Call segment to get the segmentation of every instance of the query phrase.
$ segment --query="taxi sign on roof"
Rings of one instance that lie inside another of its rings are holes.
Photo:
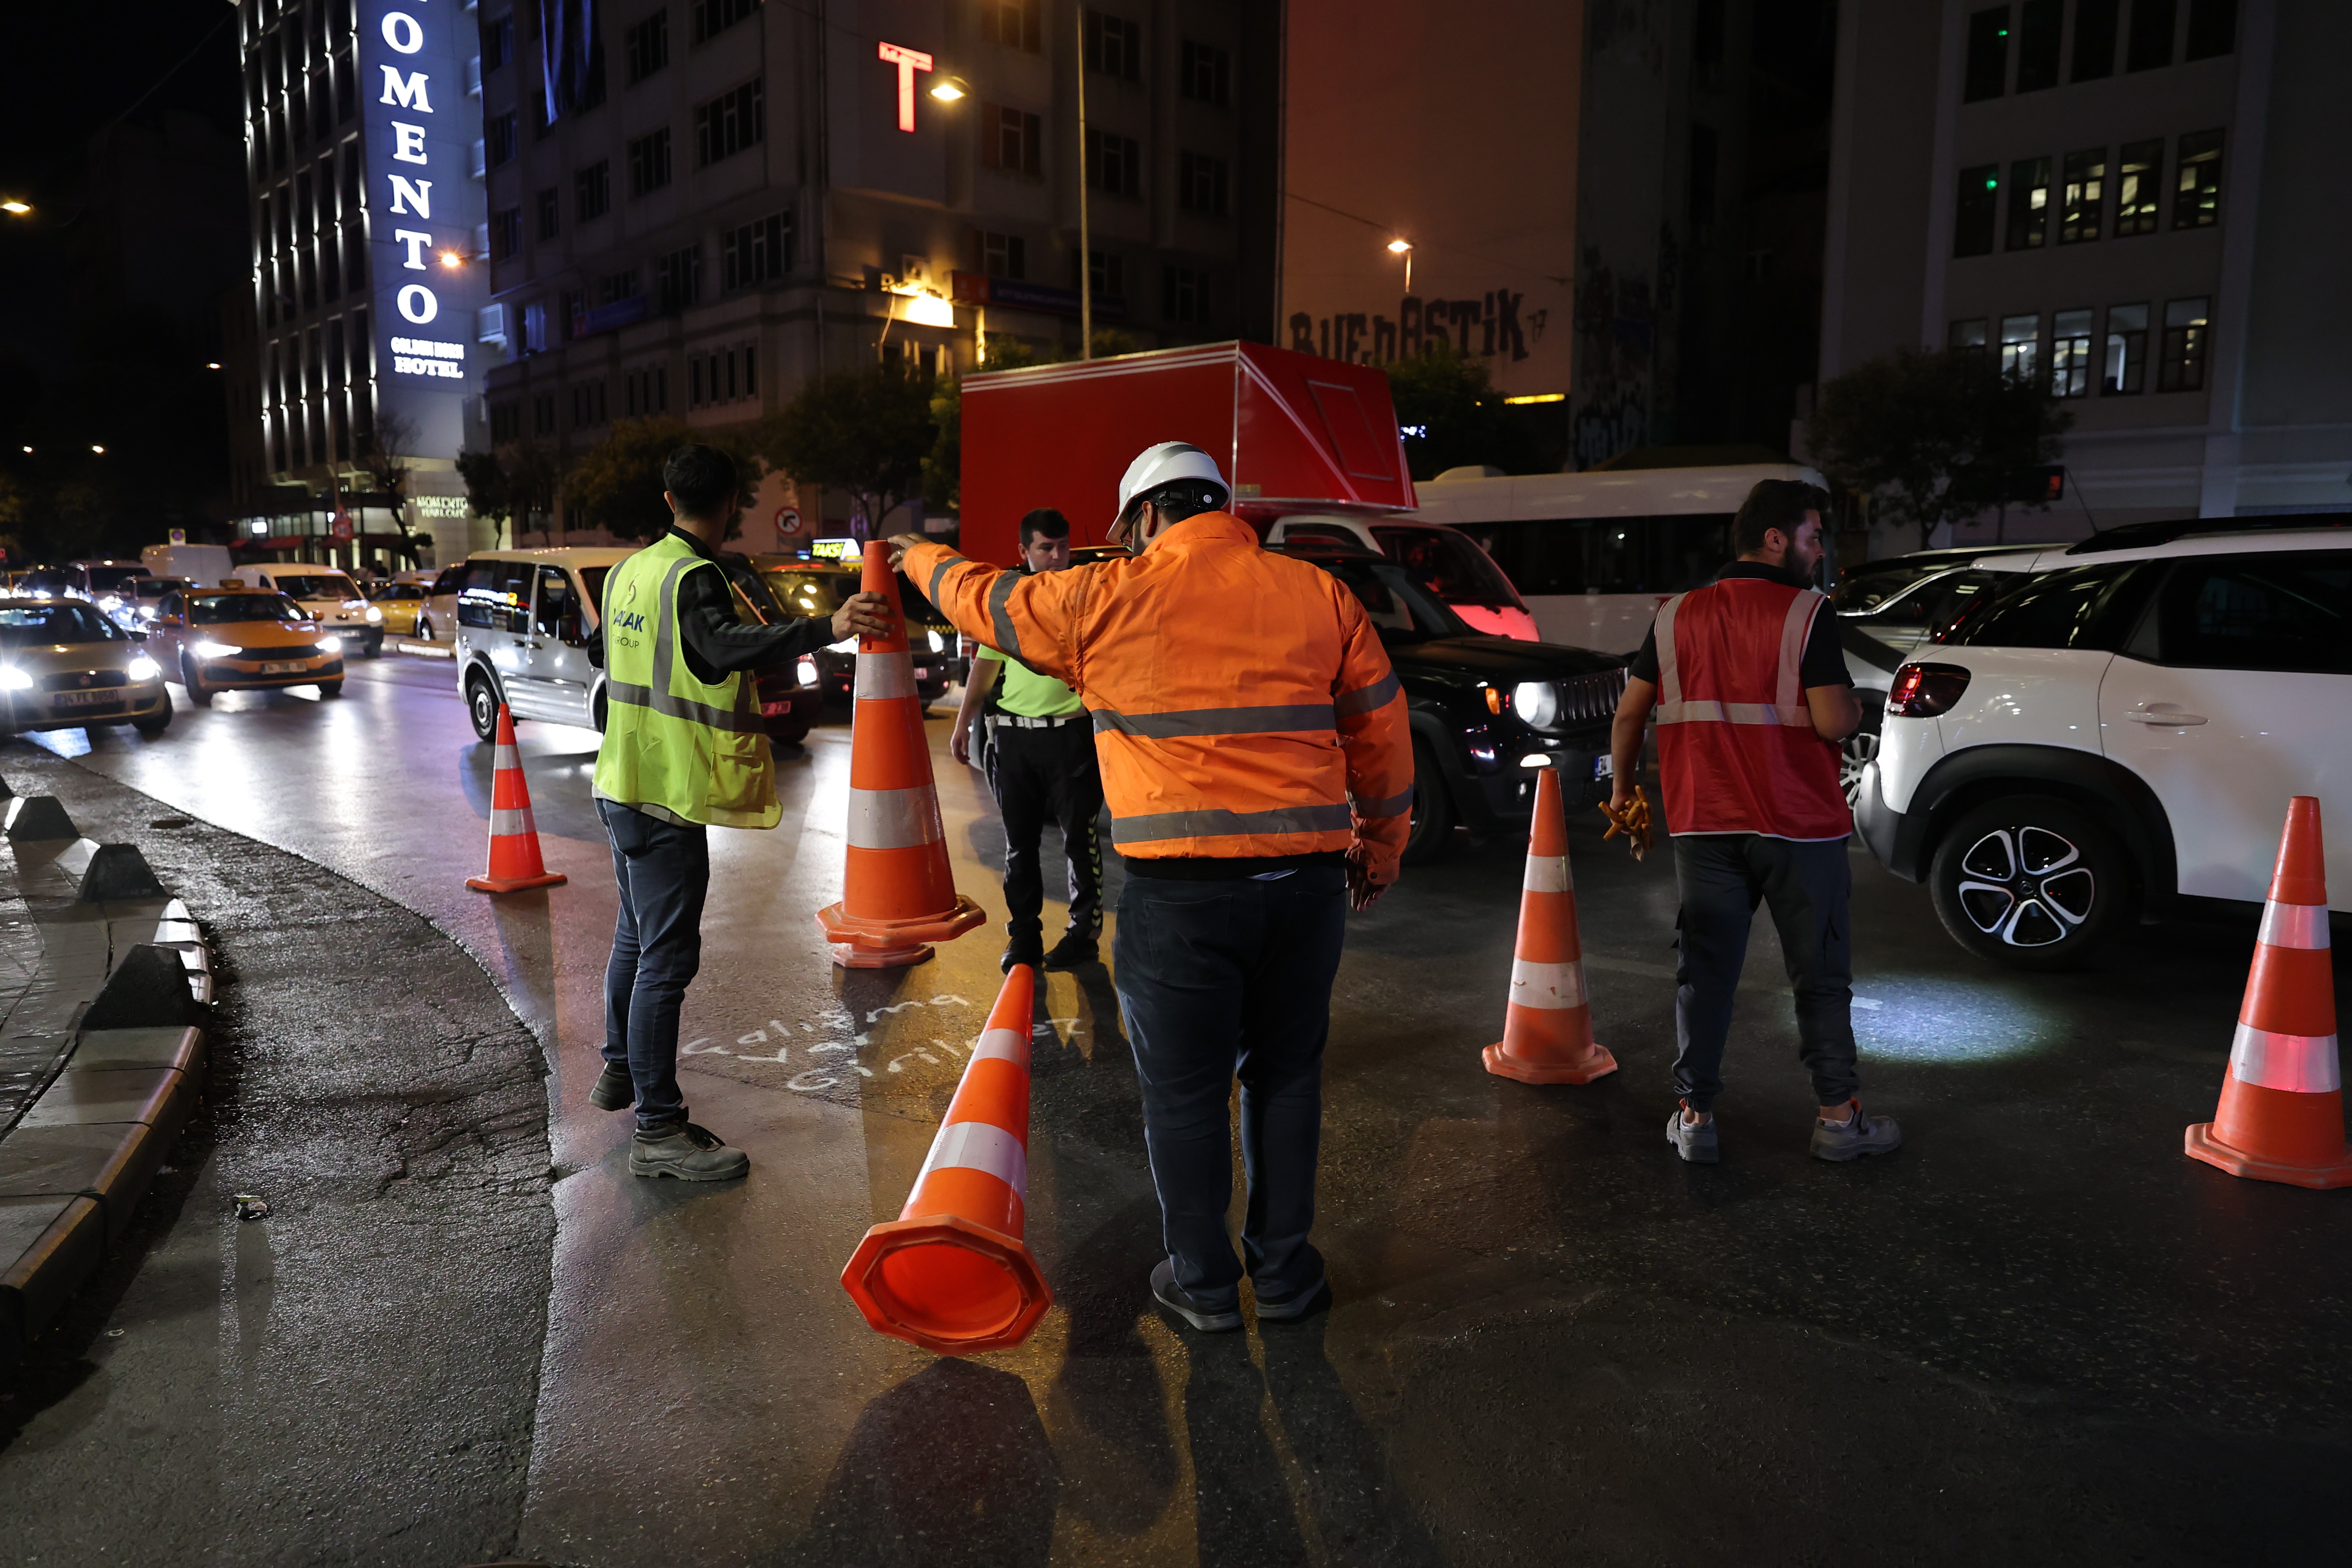
[[[857,541],[847,539],[820,539],[811,542],[810,552],[814,559],[844,562],[862,559],[862,547]]]

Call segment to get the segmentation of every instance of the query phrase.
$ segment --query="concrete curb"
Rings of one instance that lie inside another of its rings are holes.
[[[0,1026],[0,1047],[16,1060],[46,1060],[47,1080],[15,1111],[0,1104],[0,1370],[14,1364],[104,1262],[199,1100],[206,1060],[205,1010],[213,991],[210,952],[185,906],[165,893],[137,847],[72,839],[72,823],[54,797],[37,796],[12,801],[7,830],[15,902],[33,918],[12,923],[24,975]]]

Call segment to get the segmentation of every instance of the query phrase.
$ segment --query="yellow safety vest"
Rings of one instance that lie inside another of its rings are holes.
[[[688,572],[699,567],[719,570],[674,533],[611,568],[605,584],[603,625],[607,676],[607,719],[593,781],[597,795],[633,806],[652,807],[682,821],[734,827],[770,828],[781,820],[772,756],[750,677],[739,671],[712,685],[696,679],[682,654],[677,623],[677,588]]]

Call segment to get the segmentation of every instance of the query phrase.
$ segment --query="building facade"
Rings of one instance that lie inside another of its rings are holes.
[[[955,374],[977,363],[982,336],[1051,359],[1079,354],[1081,193],[1097,348],[1148,347],[1236,336],[1271,313],[1271,290],[1247,279],[1272,274],[1272,118],[1246,106],[1271,94],[1272,10],[1231,0],[1132,0],[1100,7],[1052,0],[833,0],[808,7],[749,0],[482,1],[491,308],[484,446],[541,445],[562,460],[604,439],[617,420],[656,416],[710,430],[746,430],[790,399],[810,376],[895,360],[925,374]],[[847,497],[819,494],[772,475],[744,531],[755,550],[850,527]]]
[[[2044,379],[2074,419],[2063,453],[2073,491],[2058,507],[2008,529],[2062,538],[2137,519],[2352,510],[2352,314],[2342,308],[2340,278],[2352,221],[2335,195],[2352,141],[2336,78],[2352,51],[2352,10],[2335,0],[1894,0],[1843,9],[1821,372],[1830,377],[1897,346],[1959,347],[2000,355],[2003,365]]]

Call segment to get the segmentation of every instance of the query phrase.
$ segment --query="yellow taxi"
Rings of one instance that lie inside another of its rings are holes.
[[[167,594],[158,604],[148,635],[153,658],[168,672],[175,673],[194,704],[206,706],[215,691],[315,685],[323,698],[341,697],[344,676],[341,637],[325,630],[295,601],[276,590],[227,585]]]
[[[373,605],[382,612],[382,629],[385,635],[409,637],[415,636],[418,614],[425,607],[428,585],[395,580],[392,582],[372,584],[367,591],[367,596]]]
[[[0,595],[0,715],[8,732],[131,724],[143,733],[159,733],[170,724],[173,710],[159,665],[140,642],[94,605],[81,600]]]

